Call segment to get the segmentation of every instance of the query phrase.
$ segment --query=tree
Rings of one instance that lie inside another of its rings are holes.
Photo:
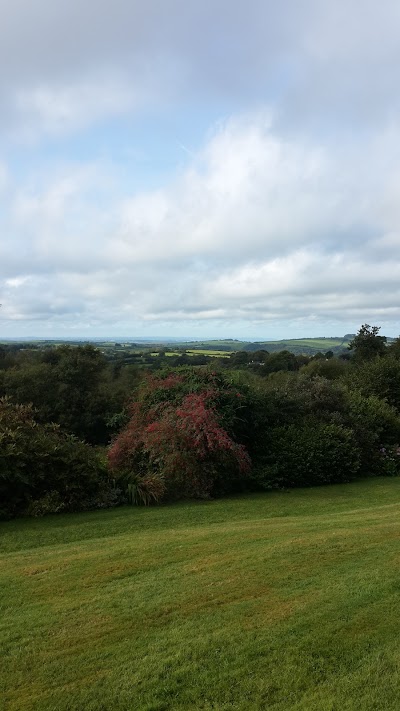
[[[231,489],[232,483],[249,473],[250,459],[244,446],[235,439],[235,429],[239,412],[242,408],[242,394],[215,372],[197,372],[190,368],[176,372],[165,372],[159,377],[150,375],[142,384],[135,402],[131,405],[129,422],[115,440],[109,450],[108,459],[112,472],[121,482],[135,487],[135,492],[140,484],[144,485],[149,498],[154,497],[154,484],[170,498],[203,497]]]
[[[329,380],[335,380],[343,376],[346,371],[347,366],[345,361],[334,357],[329,359],[321,359],[313,360],[303,367],[300,372],[304,375],[306,375],[310,377],[321,376]]]
[[[360,453],[354,442],[353,434],[351,430],[338,424],[310,421],[299,426],[295,425],[274,428],[269,445],[269,450],[265,465],[259,475],[259,483],[264,488],[311,486],[339,482],[346,482],[355,478],[358,474],[360,466]]]
[[[372,395],[386,400],[400,412],[400,361],[390,353],[388,347],[388,355],[384,358],[377,358],[359,363],[356,368],[349,368],[345,374],[345,381],[350,389],[356,389],[360,391],[364,397],[368,397]]]
[[[268,350],[263,349],[259,349],[259,350],[252,352],[250,358],[251,356],[251,362],[256,363],[265,363],[266,359],[269,354]]]
[[[395,359],[400,359],[400,337],[399,335],[387,348],[388,354],[392,355]]]
[[[237,367],[243,366],[248,364],[249,360],[249,354],[248,352],[243,350],[244,351],[239,351],[235,352],[230,355],[230,366]]]
[[[42,424],[37,421],[34,409],[29,405],[16,405],[6,398],[0,398],[0,517],[8,517],[23,513],[32,513],[32,506],[40,506],[41,512],[47,513],[60,511],[79,510],[96,506],[96,500],[109,486],[104,464],[96,450],[71,435],[65,433],[56,425]]]
[[[264,374],[276,372],[281,371],[293,371],[297,370],[297,363],[296,356],[292,353],[286,350],[277,352],[271,353],[265,358],[265,365],[263,369]]]
[[[377,356],[381,356],[385,354],[386,346],[385,346],[387,338],[379,335],[380,327],[364,324],[353,339],[349,342],[348,349],[354,351],[354,358],[358,361],[371,360]]]
[[[0,393],[9,396],[17,403],[33,404],[37,411],[37,417],[42,422],[54,421],[71,433],[94,444],[106,443],[108,439],[106,421],[108,417],[112,398],[107,391],[106,368],[107,364],[104,357],[99,350],[90,345],[76,347],[65,345],[44,351],[33,359],[31,354],[26,358],[18,358],[13,368],[8,369],[0,379]]]

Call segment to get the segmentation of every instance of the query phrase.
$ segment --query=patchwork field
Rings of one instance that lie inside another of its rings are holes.
[[[126,508],[109,511],[8,522],[0,525],[0,586],[1,624],[0,706],[8,711],[141,711],[220,709],[292,711],[374,711],[400,708],[400,479],[376,479],[347,485],[240,497],[226,500],[147,509]]]

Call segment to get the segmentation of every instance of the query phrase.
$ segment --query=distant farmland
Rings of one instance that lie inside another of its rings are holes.
[[[181,344],[186,346],[197,353],[213,354],[219,351],[221,353],[233,352],[242,350],[253,351],[264,349],[270,352],[274,352],[286,350],[295,354],[307,354],[312,355],[318,352],[323,352],[332,351],[336,354],[347,350],[352,335],[348,335],[343,337],[328,337],[310,338],[269,341],[248,342],[240,341],[222,340],[197,343],[192,343]]]
[[[330,350],[336,355],[347,351],[350,342],[354,334],[348,334],[342,337],[327,337],[256,341],[244,341],[233,339],[226,339],[194,341],[185,340],[170,342],[166,339],[159,342],[137,342],[128,340],[119,342],[111,340],[56,340],[8,341],[4,340],[0,342],[8,346],[14,344],[25,349],[38,349],[49,348],[67,344],[76,346],[91,343],[101,350],[108,357],[124,356],[124,360],[142,355],[156,357],[162,350],[166,356],[178,356],[184,353],[188,356],[197,355],[202,355],[221,358],[228,357],[230,353],[244,350],[249,351],[265,350],[271,353],[286,350],[297,355],[301,354],[314,355],[319,352],[325,353]],[[387,343],[393,342],[393,338],[387,336]]]

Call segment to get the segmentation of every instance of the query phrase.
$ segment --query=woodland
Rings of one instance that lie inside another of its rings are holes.
[[[313,355],[281,351],[269,352],[265,349],[174,354],[163,349],[141,353],[140,360],[107,352],[91,344],[73,345],[2,344],[0,353],[0,517],[41,516],[46,514],[108,508],[130,503],[135,505],[166,504],[181,499],[214,499],[238,493],[344,483],[360,478],[399,475],[400,467],[400,338],[387,342],[377,326],[363,325],[341,352],[325,351]]]

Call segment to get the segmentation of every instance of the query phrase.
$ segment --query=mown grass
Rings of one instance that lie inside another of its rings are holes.
[[[60,711],[266,709],[277,711],[333,711],[398,709],[400,705],[400,479],[379,479],[344,485],[150,509],[126,509],[3,523],[0,527],[0,573],[1,631],[0,697],[7,711],[44,710]]]

